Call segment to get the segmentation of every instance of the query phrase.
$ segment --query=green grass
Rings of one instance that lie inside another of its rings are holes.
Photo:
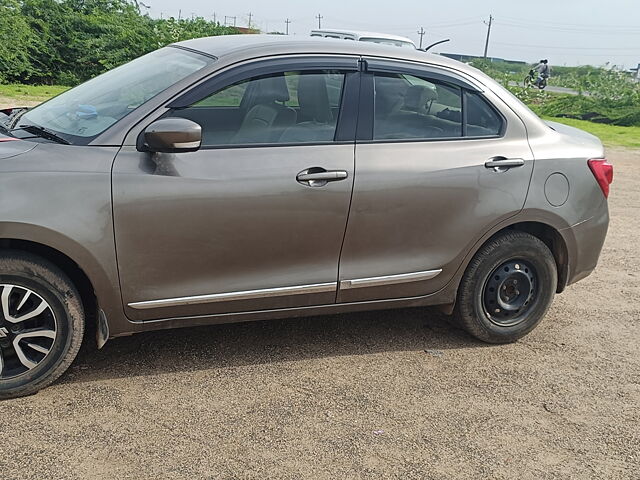
[[[544,119],[554,121],[584,130],[600,138],[605,145],[616,146],[621,146],[631,148],[640,148],[640,127],[635,126],[627,127],[603,124],[581,120],[567,118],[549,117],[543,117]]]
[[[71,87],[53,85],[53,86],[42,85],[36,86],[32,85],[10,84],[0,85],[0,97],[29,101],[34,102],[46,100],[65,91]]]

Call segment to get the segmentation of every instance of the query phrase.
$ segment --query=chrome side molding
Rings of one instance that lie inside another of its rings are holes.
[[[165,307],[172,307],[189,305],[204,304],[226,301],[243,300],[259,298],[330,292],[335,292],[337,287],[337,282],[324,283],[254,290],[192,296],[128,303],[129,307],[137,310]]]
[[[401,274],[391,275],[345,280],[340,281],[340,289],[346,289],[370,287],[381,286],[402,283],[422,281],[434,278],[435,277],[442,272],[442,269],[437,269],[433,270],[423,271]]]
[[[213,303],[225,301],[233,301],[262,298],[330,292],[335,292],[338,285],[336,282],[323,283],[253,290],[211,294],[136,302],[129,303],[128,307],[139,310],[166,307],[171,307]],[[340,289],[347,289],[379,286],[428,280],[441,273],[442,269],[423,271],[402,274],[345,280],[339,282]]]

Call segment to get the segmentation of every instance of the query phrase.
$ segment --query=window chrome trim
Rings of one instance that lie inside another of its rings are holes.
[[[337,287],[337,282],[312,284],[264,289],[231,292],[182,297],[136,302],[129,303],[128,307],[138,310],[166,307],[172,307],[203,304],[213,303],[225,301],[232,301],[293,295],[309,294],[329,292],[335,292]]]
[[[341,290],[346,289],[372,287],[403,283],[422,281],[432,279],[441,273],[443,269],[437,269],[433,270],[423,271],[401,274],[371,277],[339,281]]]

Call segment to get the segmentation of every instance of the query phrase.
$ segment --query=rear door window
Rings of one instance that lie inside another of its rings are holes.
[[[465,92],[466,98],[466,136],[474,137],[481,136],[495,136],[500,135],[503,125],[503,119],[497,112],[480,94],[473,92]]]
[[[404,74],[374,74],[374,140],[395,139],[426,139],[462,137],[462,92],[460,87]]]
[[[412,140],[459,139],[471,137],[486,137],[499,136],[503,129],[503,118],[497,111],[480,93],[469,91],[458,85],[444,81],[402,73],[374,73],[374,119],[373,140]]]

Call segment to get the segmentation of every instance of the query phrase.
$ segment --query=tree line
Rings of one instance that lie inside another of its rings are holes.
[[[185,19],[155,19],[141,13],[138,3],[125,0],[0,0],[0,83],[57,84],[72,86],[144,54],[171,43],[192,38],[237,33],[235,28],[221,25],[201,18]]]

